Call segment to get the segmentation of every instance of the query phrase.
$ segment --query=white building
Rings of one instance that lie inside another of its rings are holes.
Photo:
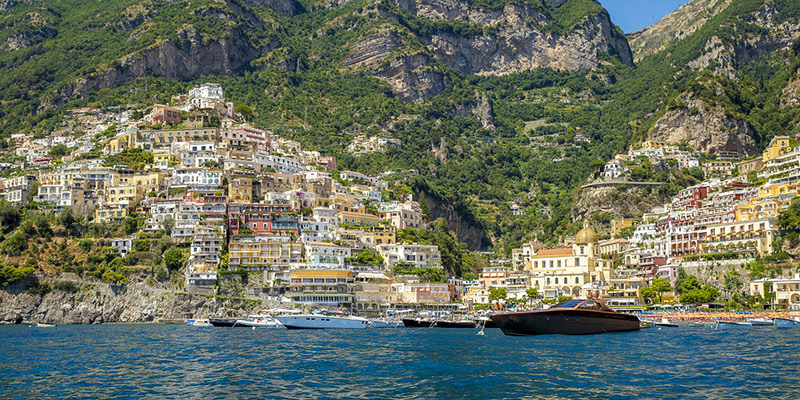
[[[384,259],[385,263],[388,268],[392,268],[398,263],[410,265],[414,268],[442,268],[440,252],[437,246],[433,245],[405,244],[382,244],[377,246],[378,251]]]

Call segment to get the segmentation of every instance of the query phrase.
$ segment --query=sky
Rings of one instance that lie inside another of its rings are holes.
[[[689,0],[598,0],[608,11],[613,22],[621,28],[626,34],[634,31],[654,24],[668,14],[677,9],[682,5],[689,2]]]

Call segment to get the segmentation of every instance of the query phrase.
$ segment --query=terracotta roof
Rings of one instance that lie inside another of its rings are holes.
[[[543,249],[536,253],[535,257],[555,257],[572,256],[573,252],[572,248],[557,248],[553,249]]]

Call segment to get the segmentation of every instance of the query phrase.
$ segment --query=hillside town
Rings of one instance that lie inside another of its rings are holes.
[[[40,210],[60,212],[68,209],[94,223],[111,225],[133,220],[134,228],[124,237],[109,238],[107,251],[122,258],[141,250],[143,241],[166,236],[182,253],[183,291],[214,294],[223,275],[239,274],[258,277],[248,295],[289,303],[379,312],[401,307],[432,306],[463,307],[492,304],[496,306],[558,301],[567,298],[600,298],[617,308],[641,309],[648,302],[646,290],[659,278],[675,286],[682,271],[697,274],[704,268],[723,268],[716,286],[724,286],[724,267],[741,268],[756,259],[773,256],[781,239],[776,219],[797,194],[800,177],[800,147],[792,137],[776,136],[761,156],[740,162],[721,158],[701,161],[703,156],[669,143],[645,142],[625,155],[618,155],[602,168],[600,182],[629,183],[630,169],[645,160],[661,169],[702,169],[705,181],[684,189],[668,203],[639,216],[623,216],[613,219],[609,237],[602,239],[587,219],[578,234],[553,247],[534,241],[513,250],[511,258],[490,257],[490,263],[478,273],[456,277],[446,274],[437,244],[417,242],[403,230],[432,228],[422,209],[409,192],[398,195],[387,190],[390,182],[416,171],[389,171],[373,176],[356,171],[338,170],[335,158],[305,149],[298,143],[245,123],[244,111],[225,100],[222,86],[209,82],[173,99],[173,105],[153,104],[146,113],[125,106],[112,111],[88,108],[71,111],[68,125],[46,137],[12,136],[11,143],[17,162],[0,164],[6,176],[0,196],[15,207],[32,205]],[[760,295],[774,306],[800,309],[800,276],[753,279],[748,286],[739,280],[728,286],[732,293]],[[402,145],[398,139],[359,136],[351,151],[361,153]]]

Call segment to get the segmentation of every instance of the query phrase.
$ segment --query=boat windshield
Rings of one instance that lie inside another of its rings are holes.
[[[551,309],[556,308],[573,308],[577,305],[583,302],[581,301],[574,300],[570,301],[566,301],[561,303],[559,303],[550,307]]]

